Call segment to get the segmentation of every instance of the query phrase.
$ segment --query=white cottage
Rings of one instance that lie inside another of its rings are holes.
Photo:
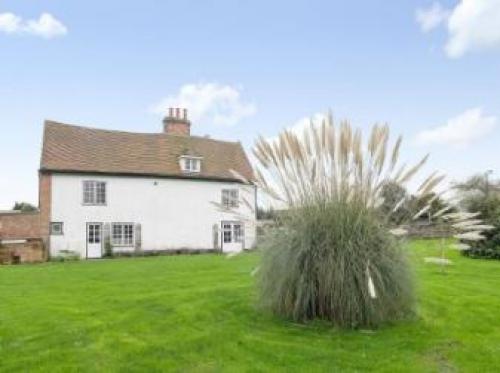
[[[169,114],[164,120],[163,133],[133,133],[90,128],[45,121],[40,173],[40,209],[42,234],[52,257],[64,250],[77,251],[82,258],[100,258],[110,246],[114,252],[163,251],[176,249],[238,251],[253,247],[255,239],[255,221],[256,187],[251,181],[253,177],[252,168],[240,143],[222,141],[190,135],[190,125],[186,110],[170,109]],[[245,184],[240,176],[251,182]]]

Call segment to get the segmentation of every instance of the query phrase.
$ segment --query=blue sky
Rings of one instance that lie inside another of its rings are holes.
[[[357,126],[367,128],[375,122],[389,122],[393,133],[405,135],[405,157],[410,160],[431,152],[430,167],[444,171],[453,179],[490,169],[500,174],[498,119],[500,115],[500,25],[500,0],[422,1],[146,1],[65,1],[61,0],[13,1],[0,0],[0,203],[0,209],[9,209],[16,199],[37,203],[37,176],[44,119],[97,127],[142,132],[161,131],[161,114],[157,108],[172,103],[190,104],[189,110],[194,114],[192,130],[195,134],[242,141],[249,149],[257,135],[274,136],[283,128],[296,125],[301,119],[331,109],[336,119],[349,119]]]

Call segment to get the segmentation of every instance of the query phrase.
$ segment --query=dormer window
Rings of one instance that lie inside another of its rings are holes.
[[[181,168],[183,172],[194,173],[196,173],[200,172],[201,168],[201,157],[185,156],[181,156],[180,160]]]

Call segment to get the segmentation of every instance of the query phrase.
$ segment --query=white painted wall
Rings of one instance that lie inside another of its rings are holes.
[[[255,187],[238,183],[179,179],[68,174],[52,174],[52,194],[51,221],[64,223],[64,234],[60,236],[52,235],[50,239],[51,255],[57,255],[60,250],[78,251],[83,258],[86,254],[86,222],[110,223],[115,222],[132,222],[141,224],[142,250],[163,250],[184,248],[195,249],[213,249],[213,225],[217,224],[220,230],[221,220],[243,220],[245,227],[245,249],[254,246],[256,226],[255,212],[243,203],[239,205],[237,212],[245,217],[243,219],[228,211],[222,212],[210,202],[221,202],[221,190],[227,188],[238,188],[240,199],[244,197],[251,205],[255,206]],[[107,197],[107,206],[83,206],[83,180],[106,181]],[[133,250],[133,248],[124,248],[124,250]]]

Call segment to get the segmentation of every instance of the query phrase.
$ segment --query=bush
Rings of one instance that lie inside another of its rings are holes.
[[[29,212],[34,212],[38,210],[35,206],[27,202],[15,202],[13,209],[14,211]]]
[[[114,255],[113,248],[109,239],[108,238],[105,242],[104,247],[104,257],[109,258],[113,257]]]
[[[461,205],[467,211],[475,211],[480,213],[479,217],[486,223],[494,228],[483,232],[485,239],[474,243],[469,249],[463,251],[463,255],[473,258],[500,259],[500,181],[490,181],[487,174],[482,175],[476,175],[469,178],[464,182],[455,185],[455,189],[458,189]]]
[[[283,315],[296,321],[304,321],[316,318],[328,320],[337,325],[345,327],[375,326],[386,321],[400,319],[412,314],[413,304],[413,294],[412,277],[404,254],[398,242],[379,221],[374,213],[359,206],[333,202],[326,205],[300,208],[290,211],[283,221],[283,228],[273,231],[264,241],[264,251],[260,279],[261,298],[265,307],[277,314]],[[369,283],[369,276],[371,276],[376,294],[370,294]]]
[[[500,248],[497,247],[491,248],[486,247],[479,245],[478,246],[469,248],[470,249],[463,250],[463,254],[468,257],[476,259],[495,259],[500,260]]]
[[[392,223],[391,214],[396,213],[406,199],[393,198],[392,206],[379,207],[384,203],[382,191],[384,185],[404,186],[419,170],[426,161],[426,157],[412,167],[397,167],[401,138],[389,149],[389,130],[387,126],[374,126],[365,148],[361,133],[345,122],[337,129],[329,118],[319,126],[311,125],[301,136],[285,130],[276,141],[258,140],[254,153],[259,163],[256,171],[258,185],[284,208],[277,218],[277,225],[262,240],[263,253],[259,276],[260,299],[264,307],[276,314],[298,321],[305,321],[317,318],[327,320],[340,327],[372,327],[412,315],[414,302],[411,272],[397,236],[401,230],[389,230]],[[417,198],[428,196],[444,177],[433,173],[419,186]],[[417,213],[403,214],[415,219],[430,209],[430,204]]]
[[[51,258],[51,261],[60,262],[72,261],[76,261],[80,260],[80,256],[79,253],[71,250],[60,250],[58,255]]]

